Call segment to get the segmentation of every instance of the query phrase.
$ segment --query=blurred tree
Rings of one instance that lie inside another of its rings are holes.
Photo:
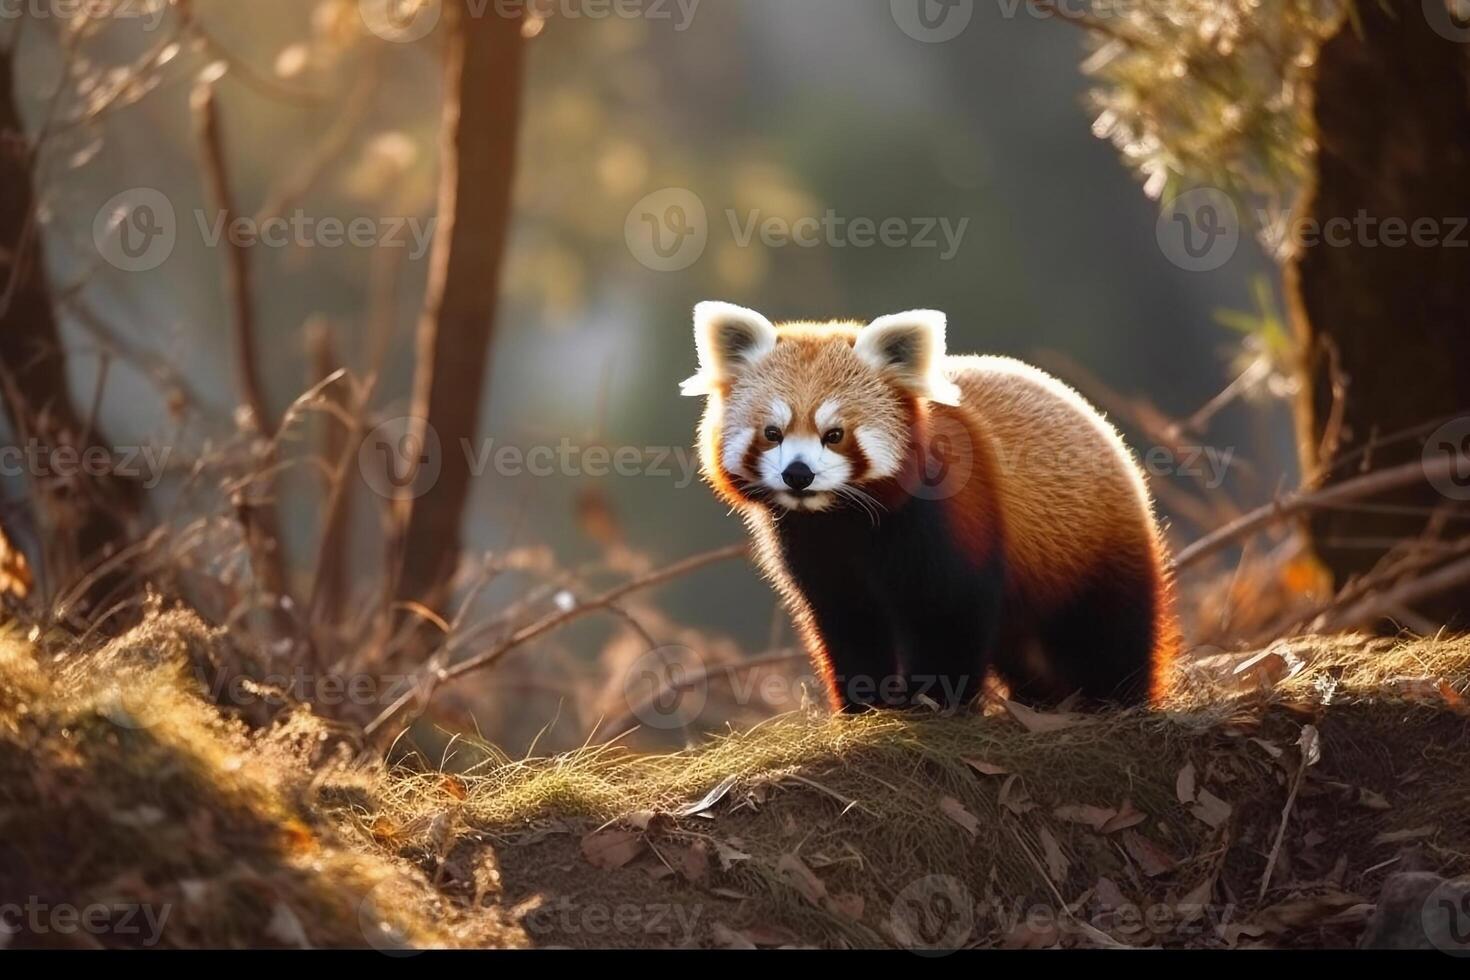
[[[1341,241],[1299,248],[1287,268],[1288,294],[1308,374],[1298,411],[1304,472],[1323,485],[1420,458],[1423,436],[1454,417],[1470,413],[1470,343],[1470,238],[1464,227],[1470,208],[1470,48],[1437,32],[1417,0],[1364,3],[1320,49],[1313,88],[1313,119],[1318,147],[1309,191],[1300,208],[1301,228],[1353,228]],[[1425,481],[1380,498],[1380,509],[1319,509],[1308,520],[1316,552],[1340,582],[1371,570],[1393,543],[1423,535],[1428,517],[1451,502]],[[1419,607],[1438,623],[1468,611],[1462,594]],[[1389,219],[1413,229],[1428,221],[1424,245],[1389,229]],[[1459,221],[1459,246],[1450,240]]]
[[[484,8],[475,0],[445,3],[450,37],[442,115],[440,201],[429,283],[419,327],[412,413],[419,446],[427,445],[422,427],[436,434],[442,448],[439,477],[425,494],[401,507],[401,567],[396,590],[398,598],[439,606],[455,572],[462,544],[464,515],[472,477],[469,455],[460,448],[474,440],[486,394],[487,368],[512,213],[512,195],[519,130],[525,44],[522,17]]]
[[[127,524],[140,502],[135,483],[89,466],[63,465],[56,451],[66,447],[78,456],[99,447],[111,458],[93,418],[83,416],[75,404],[67,381],[67,363],[48,286],[40,223],[32,180],[36,144],[27,136],[15,93],[16,71],[12,49],[0,48],[0,387],[13,434],[18,444],[33,440],[43,452],[31,455],[40,462],[30,474],[40,507],[40,533],[52,587],[63,586],[120,547],[127,537]],[[115,585],[116,579],[102,575],[84,597],[99,603]]]
[[[1470,300],[1470,248],[1454,246],[1457,223],[1470,216],[1470,33],[1453,20],[1449,0],[1288,0],[1264,6],[1250,0],[1167,0],[1111,18],[1079,17],[1093,32],[1096,50],[1086,66],[1099,77],[1097,134],[1111,138],[1157,197],[1200,184],[1226,189],[1243,205],[1256,204],[1260,230],[1284,266],[1287,301],[1295,329],[1299,446],[1308,483],[1321,486],[1419,458],[1430,430],[1470,410],[1462,379],[1470,375],[1470,350],[1463,337]],[[1376,567],[1390,552],[1426,534],[1452,502],[1425,480],[1359,507],[1314,511],[1306,524],[1311,547],[1340,585]],[[1437,622],[1449,622],[1466,609],[1463,595],[1419,606]],[[1408,234],[1427,221],[1433,241]]]

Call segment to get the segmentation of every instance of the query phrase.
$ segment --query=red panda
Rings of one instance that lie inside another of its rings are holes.
[[[869,323],[789,323],[778,326],[754,311],[711,301],[694,310],[699,372],[682,384],[684,394],[708,397],[699,437],[702,473],[718,496],[740,512],[755,540],[757,560],[791,611],[836,710],[906,707],[929,700],[950,708],[974,700],[993,669],[1017,697],[1053,703],[1078,692],[1088,704],[1137,704],[1160,697],[1178,640],[1164,544],[1140,470],[1118,433],[1080,394],[1034,367],[1000,356],[946,356],[945,315],[919,309]]]

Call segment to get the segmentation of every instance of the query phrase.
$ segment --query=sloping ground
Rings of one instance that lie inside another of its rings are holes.
[[[1470,676],[1470,640],[1390,644],[1349,639],[1292,641],[1256,658],[1224,656],[1194,663],[1168,710],[1097,716],[1037,715],[1016,706],[965,719],[879,714],[856,718],[786,717],[677,755],[647,757],[607,748],[517,764],[484,747],[457,747],[455,774],[392,772],[323,763],[331,733],[310,718],[258,737],[224,721],[177,682],[181,661],[209,636],[188,617],[168,616],[94,657],[41,666],[24,643],[0,644],[0,905],[18,893],[77,904],[123,900],[172,906],[163,944],[518,944],[589,946],[1345,945],[1356,941],[1385,875],[1402,870],[1470,873],[1470,720],[1462,697]]]
[[[42,661],[31,645],[14,636],[0,637],[0,921],[0,947],[366,946],[524,944],[523,932],[488,915],[462,917],[406,862],[363,842],[317,803],[321,774],[306,763],[324,753],[327,733],[317,724],[290,724],[255,737],[205,703],[185,680],[185,663],[204,654],[212,636],[193,617],[174,615],[158,619],[95,655]]]

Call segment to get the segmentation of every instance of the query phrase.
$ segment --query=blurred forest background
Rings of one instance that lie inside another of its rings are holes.
[[[0,22],[6,94],[31,140],[24,167],[9,174],[7,234],[34,228],[65,360],[72,420],[56,424],[112,447],[171,447],[157,486],[107,486],[102,492],[142,546],[88,576],[108,547],[86,536],[69,564],[42,479],[8,478],[3,527],[31,558],[36,600],[85,630],[141,608],[140,584],[252,629],[233,669],[259,677],[303,661],[316,673],[430,676],[488,652],[494,666],[435,691],[433,717],[518,752],[578,746],[628,714],[627,672],[653,649],[690,649],[706,667],[766,656],[775,672],[803,669],[771,590],[742,561],[715,561],[550,631],[539,626],[684,558],[741,544],[744,531],[689,471],[699,403],[676,395],[694,363],[688,313],[699,299],[724,298],[780,318],[870,318],[919,306],[948,312],[951,351],[1006,353],[1040,362],[1108,410],[1146,461],[1177,549],[1263,505],[1304,479],[1299,444],[1327,441],[1292,405],[1321,387],[1303,335],[1287,325],[1298,297],[1279,223],[1311,186],[1314,133],[1304,79],[1321,40],[1341,33],[1350,4],[1189,2],[1081,13],[1047,3],[966,5],[963,29],[937,37],[886,0],[633,3],[630,16],[564,0],[479,19],[387,0],[124,3],[134,16],[15,16]],[[442,461],[450,469],[466,414],[481,446],[635,447],[656,472],[606,476],[485,473],[466,482],[462,556],[456,549],[452,474],[418,500],[386,498],[360,471],[357,439],[428,404],[441,419]],[[1185,592],[1192,641],[1220,646],[1271,639],[1271,629],[1308,626],[1349,579],[1307,559],[1299,539],[1278,530],[1254,550],[1230,544]],[[403,247],[330,247],[297,237],[284,247],[212,246],[206,228],[221,213],[373,221]],[[933,224],[937,247],[741,242],[750,220],[827,215]],[[1200,269],[1166,244],[1169,200],[1204,185],[1236,201],[1238,248]],[[665,269],[639,237],[642,207],[663,221],[692,196],[704,208],[705,247],[686,267]],[[166,200],[176,237],[161,263],[136,271],[112,249],[157,209]],[[409,688],[391,685],[380,699],[341,712],[373,731],[394,731],[419,703],[380,715]],[[10,393],[60,362],[40,349],[6,348]],[[463,267],[449,260],[436,293],[431,234],[448,205]],[[703,715],[701,727],[754,719],[797,705],[749,703]],[[514,159],[503,264],[492,225]],[[1417,18],[1409,34],[1465,55]],[[436,353],[440,387],[430,399],[424,353]],[[440,188],[447,144],[463,168]],[[459,556],[458,576],[447,586],[435,564]],[[1424,411],[1416,422],[1441,424],[1454,407]],[[441,346],[424,347],[424,323],[437,322]],[[1401,505],[1423,525],[1435,505]],[[951,256],[939,227],[963,230]],[[20,181],[35,197],[17,209]]]

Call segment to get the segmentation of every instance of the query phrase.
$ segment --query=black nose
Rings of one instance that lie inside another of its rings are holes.
[[[798,491],[806,490],[814,481],[815,475],[807,464],[798,461],[789,465],[782,474],[784,482],[792,489]]]

